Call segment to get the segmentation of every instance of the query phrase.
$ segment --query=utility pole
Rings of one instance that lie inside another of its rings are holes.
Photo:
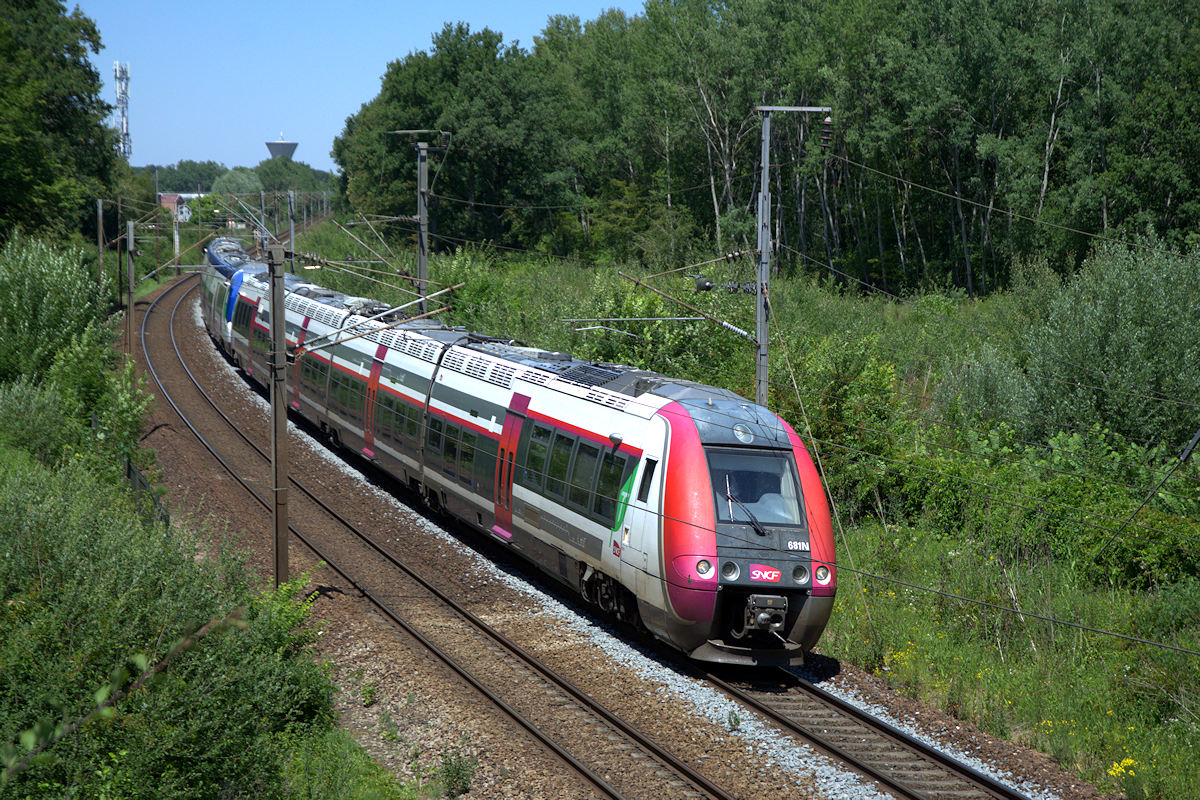
[[[116,85],[117,104],[120,120],[120,140],[119,151],[122,156],[127,159],[131,156],[132,151],[129,127],[129,93],[130,71],[128,63],[114,62],[114,78]]]
[[[769,292],[772,247],[770,227],[770,203],[769,182],[771,113],[778,112],[823,113],[827,115],[822,126],[831,126],[831,107],[759,106],[755,108],[763,115],[761,152],[761,171],[758,210],[758,234],[757,243],[759,254],[757,277],[756,310],[756,387],[755,400],[758,405],[767,406],[768,394]]]
[[[289,233],[288,248],[290,254],[294,252],[296,247],[296,233],[295,224],[296,220],[295,211],[295,190],[288,190]],[[289,256],[289,272],[295,274],[294,257]]]
[[[443,152],[449,148],[450,132],[430,130],[395,130],[392,134],[409,134],[410,144],[416,148],[418,153],[418,176],[417,221],[419,227],[417,261],[417,275],[418,289],[421,299],[419,306],[419,313],[423,314],[426,310],[424,299],[428,289],[427,261],[428,255],[428,230],[429,226],[428,205],[428,152]],[[417,139],[430,134],[440,134],[441,145],[431,146],[429,142]]]
[[[126,334],[127,338],[127,350],[131,357],[134,353],[134,329],[133,322],[135,282],[135,252],[134,221],[127,222],[126,249],[128,256],[128,270],[127,287],[128,291],[127,304]]]
[[[180,246],[179,223],[178,216],[173,210],[171,213],[173,229],[173,247],[175,272],[176,276],[180,275]]]
[[[270,277],[270,322],[272,335],[271,382],[271,415],[272,419],[271,456],[273,480],[273,515],[274,527],[273,550],[275,587],[287,581],[289,573],[287,543],[288,524],[287,501],[287,438],[285,317],[283,267],[285,254],[282,245],[272,244],[267,247],[267,260]]]
[[[417,213],[419,228],[417,262],[417,275],[421,300],[418,306],[419,313],[425,313],[426,309],[424,298],[427,293],[428,224],[428,142],[421,141],[416,143],[418,154],[418,192]]]
[[[98,257],[98,281],[99,285],[103,286],[104,266],[104,251],[105,247],[104,236],[103,199],[97,198],[97,235]]]

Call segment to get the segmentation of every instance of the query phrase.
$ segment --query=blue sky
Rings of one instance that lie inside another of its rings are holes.
[[[447,22],[467,22],[473,31],[487,27],[528,49],[553,14],[577,14],[586,23],[608,8],[618,8],[631,15],[641,13],[642,3],[619,0],[522,0],[518,2],[447,0],[440,2],[362,2],[230,0],[76,0],[81,11],[97,23],[104,47],[93,60],[104,82],[103,99],[115,105],[113,61],[130,64],[130,128],[133,165],[172,164],[184,159],[214,160],[229,166],[252,166],[269,156],[264,141],[284,138],[300,143],[294,158],[326,171],[334,168],[330,154],[333,138],[342,132],[346,118],[377,95],[388,63],[431,46],[431,38]]]

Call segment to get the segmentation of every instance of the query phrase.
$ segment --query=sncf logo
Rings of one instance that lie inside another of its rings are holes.
[[[756,564],[750,564],[750,579],[753,581],[778,582],[780,581],[782,574],[781,570],[768,566]]]

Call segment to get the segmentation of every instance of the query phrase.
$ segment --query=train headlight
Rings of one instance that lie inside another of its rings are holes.
[[[829,567],[822,564],[817,567],[814,574],[817,582],[821,584],[824,584],[829,582],[831,575]]]
[[[724,579],[731,581],[736,580],[740,574],[740,570],[737,564],[732,561],[725,561],[721,568],[721,574]]]
[[[712,576],[714,568],[712,562],[706,559],[702,559],[696,563],[696,569],[699,575],[703,578],[708,578]]]
[[[807,567],[803,565],[797,565],[792,572],[792,576],[795,583],[800,584],[806,583],[808,581],[809,575]]]

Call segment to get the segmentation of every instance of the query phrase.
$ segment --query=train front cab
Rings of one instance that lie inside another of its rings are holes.
[[[832,610],[836,587],[833,540],[827,501],[816,470],[802,442],[787,424],[771,414],[772,425],[699,424],[681,404],[673,403],[659,412],[670,421],[670,437],[662,502],[662,572],[667,613],[642,606],[647,626],[699,660],[745,664],[800,664],[823,632]]]

